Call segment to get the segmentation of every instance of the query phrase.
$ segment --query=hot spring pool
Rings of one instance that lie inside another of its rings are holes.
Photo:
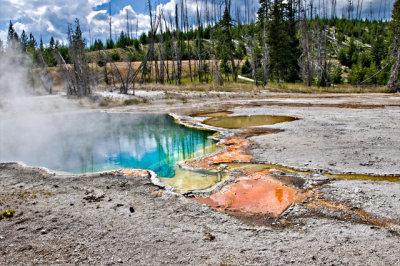
[[[0,121],[0,162],[21,161],[31,166],[39,166],[46,167],[52,170],[79,174],[80,173],[106,171],[124,168],[134,168],[154,170],[160,177],[171,178],[175,176],[175,162],[204,155],[218,150],[215,141],[207,138],[215,132],[193,129],[177,124],[171,116],[163,114],[114,114],[98,112],[81,113],[49,115],[30,115],[23,118],[4,120]]]

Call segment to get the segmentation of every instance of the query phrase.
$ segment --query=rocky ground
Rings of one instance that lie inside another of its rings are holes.
[[[399,147],[400,96],[396,95],[297,95],[265,93],[251,98],[210,98],[207,102],[193,98],[187,102],[179,100],[172,104],[161,101],[143,105],[116,107],[111,111],[124,112],[174,112],[182,115],[205,110],[230,110],[237,114],[291,115],[300,119],[292,122],[269,126],[285,130],[276,134],[253,136],[250,151],[256,162],[272,163],[311,170],[311,174],[288,174],[303,181],[299,188],[309,196],[306,200],[294,204],[276,219],[261,215],[244,216],[236,213],[218,212],[189,198],[163,190],[153,184],[149,177],[126,176],[119,173],[107,173],[76,176],[54,175],[43,170],[30,168],[15,164],[0,164],[0,209],[16,208],[14,217],[0,220],[0,265],[20,264],[87,263],[100,264],[209,264],[213,265],[266,264],[276,265],[303,264],[400,265],[400,182],[334,179],[320,174],[324,172],[339,173],[400,174]],[[191,118],[200,121],[204,118]]]

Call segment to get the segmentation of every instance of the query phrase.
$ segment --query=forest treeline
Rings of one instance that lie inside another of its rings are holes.
[[[123,94],[133,87],[135,82],[143,83],[154,82],[164,84],[178,84],[194,82],[222,85],[227,82],[237,82],[239,75],[252,79],[258,85],[266,85],[270,82],[279,83],[303,83],[308,86],[318,86],[327,87],[333,84],[372,85],[387,85],[394,91],[400,91],[398,78],[400,55],[400,0],[394,3],[391,21],[365,19],[361,18],[361,7],[355,7],[351,0],[340,18],[324,4],[317,11],[313,6],[313,1],[275,0],[260,0],[260,7],[254,20],[238,9],[232,11],[230,0],[220,1],[210,0],[208,4],[197,6],[194,18],[189,19],[188,6],[184,0],[175,6],[175,16],[164,14],[163,10],[153,11],[149,0],[150,31],[137,36],[132,31],[127,18],[127,29],[119,34],[118,38],[112,39],[112,26],[111,15],[109,25],[110,37],[104,42],[99,39],[87,43],[83,38],[78,19],[74,25],[68,25],[68,45],[51,38],[48,45],[44,45],[41,38],[38,43],[33,35],[23,31],[19,36],[15,31],[10,20],[6,49],[2,53],[13,47],[30,56],[32,60],[32,67],[42,68],[41,74],[48,78],[48,67],[59,67],[66,87],[69,94],[85,95],[90,93],[93,87],[100,83],[117,86]],[[125,68],[121,70],[117,62],[124,62]]]

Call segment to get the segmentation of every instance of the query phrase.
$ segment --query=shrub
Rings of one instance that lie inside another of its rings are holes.
[[[117,50],[114,50],[110,55],[111,58],[114,62],[122,60],[121,59],[120,55]]]
[[[343,82],[342,73],[342,69],[340,65],[339,65],[331,69],[330,77],[331,75],[331,80],[333,84],[342,84]]]
[[[250,74],[251,72],[251,65],[248,59],[247,58],[245,62],[242,66],[241,69],[241,74],[243,75]]]

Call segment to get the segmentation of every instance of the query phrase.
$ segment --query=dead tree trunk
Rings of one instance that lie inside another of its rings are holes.
[[[313,42],[311,37],[310,28],[308,25],[308,21],[306,16],[306,2],[301,10],[302,14],[301,15],[302,17],[300,23],[300,44],[302,49],[302,53],[299,59],[299,64],[303,81],[308,85],[306,86],[311,86],[313,82],[314,73],[313,52]]]
[[[53,84],[53,79],[51,75],[48,70],[47,65],[40,50],[37,51],[39,61],[39,65],[41,69],[40,79],[41,81],[42,87],[50,94],[52,94]]]
[[[199,82],[202,82],[202,52],[201,47],[202,43],[201,36],[201,19],[198,7],[198,4],[197,7],[197,14],[198,38],[198,70]]]
[[[393,68],[393,70],[390,78],[388,83],[388,87],[392,89],[394,91],[399,92],[400,90],[399,76],[400,66],[400,47],[398,47],[397,50],[397,59]]]
[[[187,4],[187,0],[185,0],[185,20],[185,26],[187,38],[187,50],[188,56],[189,70],[191,82],[193,82],[192,64],[191,63],[191,55],[192,55],[190,42],[189,37],[189,24],[188,15]]]
[[[177,81],[180,86],[181,84],[181,80],[182,62],[180,57],[180,53],[178,48],[180,40],[179,17],[178,19],[178,6],[176,3],[175,10],[175,16],[176,34],[176,41],[175,48],[177,68],[177,72],[176,77],[177,75]]]
[[[268,47],[266,37],[266,29],[268,12],[268,8],[266,6],[264,11],[263,26],[263,65],[262,63],[263,71],[263,86],[265,86],[267,84],[268,76],[267,68],[268,64]]]

